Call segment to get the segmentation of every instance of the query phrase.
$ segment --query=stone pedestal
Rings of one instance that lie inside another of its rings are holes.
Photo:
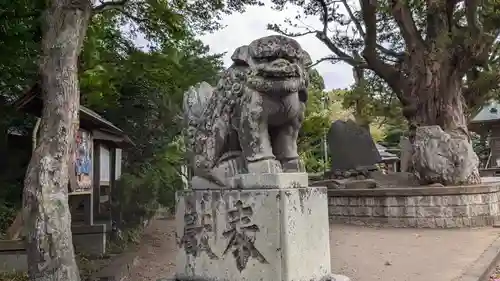
[[[307,187],[307,173],[282,174],[242,175],[235,179],[233,187],[241,189],[231,189],[217,190],[210,187],[193,186],[194,190],[185,190],[177,192],[177,208],[176,212],[178,253],[176,265],[176,280],[265,281],[283,281],[348,280],[346,277],[330,275],[330,256],[327,193],[324,187]]]

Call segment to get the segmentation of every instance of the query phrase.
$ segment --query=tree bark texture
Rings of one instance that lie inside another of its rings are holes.
[[[422,12],[414,10],[413,4],[403,0],[392,0],[384,2],[384,7],[380,7],[381,1],[367,0],[360,0],[362,22],[358,19],[348,1],[341,1],[357,32],[364,40],[362,59],[356,54],[351,55],[340,48],[328,35],[331,16],[330,2],[325,0],[317,0],[324,29],[314,31],[316,37],[328,47],[335,55],[332,59],[341,60],[357,68],[370,69],[383,79],[394,92],[403,105],[403,113],[410,123],[411,143],[419,142],[418,157],[414,157],[414,162],[420,162],[416,172],[426,182],[439,182],[445,184],[474,184],[480,182],[478,168],[473,165],[477,158],[472,148],[467,127],[465,104],[475,106],[481,102],[485,96],[483,89],[494,89],[500,80],[500,75],[491,75],[486,84],[480,82],[480,75],[468,75],[474,81],[469,81],[466,88],[462,80],[467,73],[474,74],[474,69],[483,68],[487,65],[499,32],[497,18],[487,11],[496,11],[499,3],[473,0],[459,1],[424,1],[425,8]],[[387,48],[378,43],[385,41],[384,35],[379,35],[378,15],[382,9],[387,9],[393,19],[405,46],[401,51]],[[430,138],[435,143],[441,142],[448,147],[440,152],[446,152],[447,161],[442,161],[442,156],[423,150]],[[414,17],[417,13],[426,23],[417,25]],[[460,10],[464,11],[463,18],[458,15]],[[426,139],[414,140],[417,135]],[[455,169],[457,173],[449,173],[451,169]],[[418,133],[420,126],[424,129]],[[464,181],[465,174],[470,172]]]
[[[421,59],[413,61],[410,67],[412,68],[410,76],[407,80],[408,84],[402,90],[403,97],[404,115],[413,126],[420,126],[439,125],[444,131],[457,130],[461,130],[464,134],[468,134],[466,112],[466,105],[462,93],[462,80],[463,74],[459,73],[453,65],[453,62],[442,52],[447,50],[443,50],[434,54],[426,52]]]
[[[405,100],[404,113],[410,124],[410,139],[413,144],[413,164],[417,176],[423,184],[440,183],[445,185],[476,184],[481,182],[478,167],[478,159],[473,149],[467,125],[467,109],[462,92],[462,79],[463,75],[449,58],[442,52],[446,50],[439,50],[439,52],[427,53],[420,59],[409,65],[412,69],[412,76],[408,78],[409,84],[402,93]],[[429,126],[440,126],[440,130],[430,128]]]
[[[370,125],[371,121],[369,116],[366,116],[365,112],[367,104],[363,98],[360,98],[354,102],[354,112],[355,122],[360,126],[364,128],[370,132]],[[356,90],[360,91],[365,91],[366,80],[365,79],[365,69],[357,67],[353,67],[353,75],[355,83]]]
[[[44,15],[42,46],[42,58],[40,64],[41,83],[44,105],[41,120],[39,141],[30,161],[25,178],[23,198],[23,218],[26,237],[28,260],[28,271],[30,280],[45,281],[80,281],[79,273],[75,260],[71,230],[71,218],[68,203],[68,172],[70,168],[72,147],[78,127],[78,117],[80,97],[78,79],[77,62],[91,13],[91,0],[50,0]]]
[[[486,34],[476,29],[475,16],[467,18],[468,26],[460,29],[456,28],[451,16],[457,2],[427,1],[425,39],[415,23],[408,2],[400,0],[391,0],[391,12],[405,43],[405,50],[399,54],[377,46],[376,13],[378,9],[378,1],[362,0],[362,12],[366,32],[363,56],[367,64],[366,67],[374,71],[387,82],[397,95],[403,106],[403,113],[410,123],[410,140],[413,145],[413,162],[416,174],[424,184],[433,183],[441,183],[446,185],[467,184],[475,184],[481,182],[477,165],[477,156],[473,151],[467,125],[466,112],[462,79],[470,69],[484,60],[483,55],[488,52],[491,41]],[[382,59],[378,52],[391,56],[398,61],[395,65],[388,63]],[[465,5],[468,15],[476,12],[477,5]],[[439,130],[432,126],[439,126]]]

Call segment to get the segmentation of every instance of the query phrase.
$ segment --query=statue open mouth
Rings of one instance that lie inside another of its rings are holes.
[[[257,76],[260,76],[274,80],[282,80],[288,78],[300,78],[300,67],[295,63],[293,63],[285,59],[277,59],[270,62],[264,63],[260,63],[255,66],[255,71]]]
[[[248,86],[260,92],[272,94],[273,96],[277,95],[282,96],[297,92],[306,87],[305,77],[303,77],[300,66],[296,63],[284,58],[268,58],[267,62],[260,62],[254,65],[254,69],[253,74],[248,77]]]
[[[295,93],[304,88],[305,88],[305,84],[304,80],[299,77],[301,76],[275,76],[271,77],[259,76],[256,75],[249,78],[247,82],[249,87],[259,92],[282,96],[292,93]]]

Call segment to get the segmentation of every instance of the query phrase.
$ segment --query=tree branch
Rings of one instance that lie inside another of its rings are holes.
[[[404,90],[403,77],[401,73],[393,66],[386,63],[380,59],[376,52],[377,42],[376,43],[377,36],[376,21],[377,1],[369,0],[362,0],[360,1],[363,19],[365,24],[365,28],[366,32],[365,37],[365,47],[363,52],[363,56],[368,63],[370,69],[371,69],[378,75],[386,81],[396,94],[402,103],[402,104],[407,106],[408,102],[403,95]]]
[[[488,63],[491,58],[491,54],[495,53],[495,42],[499,34],[500,34],[495,23],[495,28],[489,32],[485,31],[485,26],[489,26],[488,24],[481,26],[478,20],[478,5],[480,4],[478,0],[464,0],[465,12],[465,17],[467,21],[467,26],[459,29],[454,30],[453,38],[454,42],[453,43],[458,46],[455,50],[456,61],[460,62],[457,67],[461,74],[465,74],[471,68],[477,66],[488,67]],[[490,16],[484,15],[482,16],[490,19]],[[488,7],[483,9],[488,9],[492,7]]]
[[[123,9],[120,8],[116,10],[120,11],[124,16],[125,16],[134,21],[137,23],[143,23],[148,22],[148,19],[142,18],[140,18],[131,14],[132,13],[127,12]]]
[[[488,61],[493,64],[498,63],[500,58],[498,57],[500,53],[500,44],[497,43],[492,45],[492,50],[490,54],[489,55]],[[489,68],[487,65],[486,68]]]
[[[362,37],[366,37],[366,34],[361,23],[355,16],[351,8],[347,2],[347,0],[341,0],[350,18],[354,23],[355,25],[357,30]],[[376,46],[378,50],[379,50],[386,55],[394,57],[399,59],[400,58],[405,54],[403,53],[399,53],[388,49],[377,43]]]
[[[328,56],[320,59],[319,59],[308,67],[309,68],[311,68],[323,62],[328,61],[334,63],[342,61],[349,63],[348,61],[352,58],[348,57],[346,62],[346,58],[342,58],[337,56]],[[365,63],[361,62],[355,66],[358,68],[368,68],[368,65]]]
[[[93,8],[93,13],[100,13],[110,9],[118,8],[122,7],[127,4],[128,1],[129,3],[129,0],[122,0],[118,1],[105,1],[107,2],[100,1],[101,4],[100,4]]]
[[[282,30],[277,24],[268,24],[267,27],[268,30],[271,30],[276,32],[282,35],[290,37],[299,37],[304,36],[310,34],[314,34],[318,31],[314,30],[311,30],[304,32],[295,33],[291,32],[287,32],[286,30]]]
[[[493,35],[477,31],[483,34],[476,38],[467,37],[467,33],[461,35],[463,36],[455,36],[454,40],[456,45],[453,56],[456,62],[456,69],[461,76],[465,75],[471,67],[479,66],[487,68],[488,64],[491,60],[491,56],[495,51],[495,38],[499,35]]]
[[[480,34],[479,29],[480,31],[476,17],[477,15],[478,3],[479,5],[478,0],[466,0],[464,1],[465,5],[465,11],[468,27],[470,29],[471,33],[472,36],[476,36]]]
[[[334,54],[338,56],[338,58],[353,66],[357,66],[364,63],[363,62],[355,59],[351,56],[336,46],[334,42],[328,37],[328,20],[329,16],[327,4],[325,0],[317,0],[321,7],[321,18],[323,25],[323,31],[316,31],[316,37],[330,49]]]
[[[347,0],[342,0],[342,2],[349,16],[354,23],[356,27],[356,28],[362,37],[365,37],[365,33],[362,26],[360,22],[355,16],[350,6],[348,5]]]
[[[442,36],[447,36],[452,31],[451,27],[454,25],[454,21],[453,17],[455,6],[458,0],[448,0],[444,1],[440,0],[427,0],[427,6],[426,19],[427,23],[426,34],[426,41],[432,45],[438,44],[441,45],[446,44],[447,40],[443,40]],[[443,48],[441,46],[437,48]]]
[[[321,13],[321,19],[323,23],[323,33],[327,38],[328,26],[328,22],[329,17],[328,8],[325,0],[318,0],[322,10]]]
[[[407,1],[401,0],[391,0],[392,8],[392,13],[397,24],[400,30],[406,44],[408,50],[416,50],[420,49],[423,50],[424,48],[423,40],[416,26],[414,21],[409,7],[408,6]],[[366,0],[362,2],[367,2]]]
[[[363,62],[355,59],[336,46],[323,32],[319,31],[316,32],[316,37],[328,47],[334,54],[338,56],[338,59],[344,61],[349,64],[353,66],[359,66],[365,63]]]
[[[471,75],[468,75],[468,79],[472,80],[467,82],[468,86],[464,91],[463,96],[469,109],[474,109],[482,105],[491,97],[492,91],[500,86],[500,73],[495,72],[493,73],[481,73],[477,71],[473,70]]]

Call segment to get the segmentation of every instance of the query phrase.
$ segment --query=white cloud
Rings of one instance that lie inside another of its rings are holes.
[[[275,23],[279,24],[283,23],[286,18],[294,18],[298,11],[295,7],[287,7],[283,12],[275,11],[266,6],[260,7],[256,6],[252,6],[247,8],[246,12],[242,14],[237,13],[227,16],[222,20],[222,24],[227,27],[211,34],[210,33],[199,37],[205,44],[209,45],[212,53],[226,53],[224,60],[225,66],[228,67],[232,64],[230,57],[236,48],[248,44],[255,39],[276,33],[272,31],[267,30],[267,23]],[[344,63],[340,63],[332,64],[328,62],[324,62],[316,67],[325,80],[325,85],[327,90],[338,88],[348,88],[353,82],[352,70],[350,66]],[[333,53],[313,35],[307,35],[296,39],[311,56],[314,61]],[[136,34],[134,42],[138,47],[147,48],[148,42],[142,34]],[[320,24],[317,18],[310,17],[302,20],[303,23],[314,28],[319,28],[318,24]],[[123,32],[129,32],[130,27],[126,27]],[[270,1],[263,0],[267,5]]]
[[[228,66],[232,63],[230,57],[237,47],[248,44],[255,39],[276,33],[267,30],[267,23],[283,23],[285,18],[292,18],[296,15],[297,10],[291,7],[281,12],[275,11],[268,7],[260,7],[254,6],[247,8],[246,12],[242,14],[233,14],[225,17],[221,22],[227,27],[212,34],[209,34],[199,37],[205,44],[209,45],[212,53],[221,53],[226,52],[224,59],[225,65]],[[351,67],[344,63],[330,64],[332,63],[324,62],[317,66],[318,70],[324,78],[327,89],[342,88],[346,88],[352,84],[353,80]],[[307,35],[302,37],[296,38],[305,50],[308,51],[314,61],[332,53],[327,47],[312,35]],[[313,26],[317,26],[320,22],[314,18],[306,18],[303,22],[308,25]]]

